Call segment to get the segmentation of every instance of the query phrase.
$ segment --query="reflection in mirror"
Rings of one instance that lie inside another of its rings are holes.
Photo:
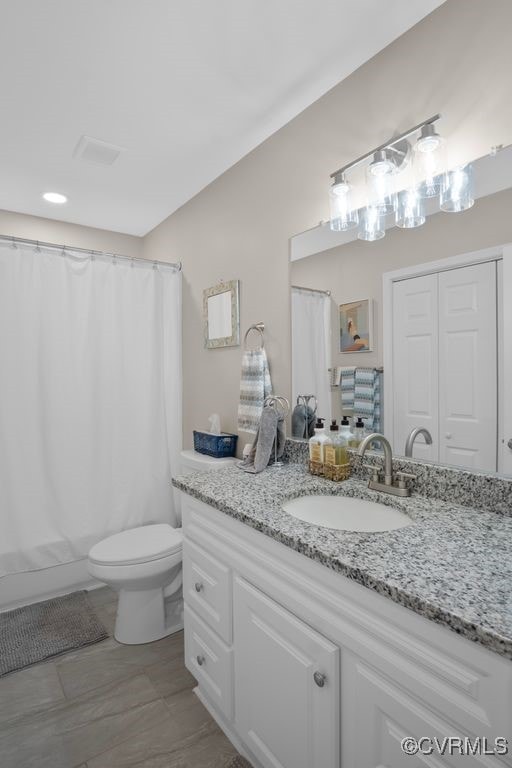
[[[461,213],[429,212],[424,228],[404,230],[386,225],[386,237],[377,242],[360,242],[349,233],[332,233],[326,224],[292,239],[291,283],[311,289],[330,290],[329,311],[332,330],[326,368],[331,369],[330,404],[321,406],[326,416],[339,419],[344,413],[352,419],[360,407],[354,400],[351,379],[380,374],[380,429],[390,441],[395,455],[412,454],[413,458],[512,475],[512,401],[506,394],[512,387],[512,302],[505,299],[512,294],[512,188],[512,148],[505,149],[494,158],[486,157],[474,162],[476,205]],[[373,346],[370,352],[340,352],[340,307],[365,298],[372,302],[374,310]],[[313,367],[312,356],[306,349],[324,344],[324,332],[305,330],[303,319],[299,337],[310,340],[306,346],[294,332],[292,355],[293,386],[296,393],[299,371]],[[298,325],[296,304],[292,290],[292,325]],[[321,388],[322,378],[317,370],[311,387]],[[370,399],[376,397],[374,385],[370,382]]]
[[[329,422],[331,415],[331,398],[328,370],[331,358],[331,301],[330,292],[325,290],[311,289],[293,285],[291,298],[292,312],[292,402],[295,407],[294,416],[292,420],[292,436],[297,437],[309,437],[312,433],[315,414]]]
[[[203,291],[203,313],[205,348],[215,348],[239,345],[239,280],[228,281]]]

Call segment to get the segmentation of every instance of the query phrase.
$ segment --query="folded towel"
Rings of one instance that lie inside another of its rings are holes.
[[[245,350],[243,354],[240,387],[240,400],[238,410],[238,427],[239,431],[257,433],[265,398],[272,394],[272,387],[266,353],[264,349],[255,350]]]
[[[263,409],[257,433],[249,454],[244,461],[239,463],[238,466],[245,471],[251,473],[258,473],[267,467],[269,461],[274,459],[275,455],[275,444],[277,440],[277,458],[280,459],[284,451],[286,436],[284,418],[279,416],[275,408],[267,405]]]
[[[354,403],[354,416],[359,416],[363,419],[366,430],[371,431],[379,432],[381,428],[380,409],[380,373],[374,368],[357,368],[355,374]]]
[[[306,406],[304,403],[300,403],[295,406],[292,415],[292,437],[299,438],[306,438],[310,437],[314,434],[315,418],[315,412],[310,406]]]
[[[341,394],[342,410],[350,410],[354,408],[355,373],[356,371],[356,367],[341,367]]]

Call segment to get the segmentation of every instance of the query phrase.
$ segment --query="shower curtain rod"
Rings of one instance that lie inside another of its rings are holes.
[[[328,296],[330,296],[331,292],[327,290],[314,289],[312,288],[305,287],[294,285],[292,285],[291,288],[297,290],[309,292],[318,293]]]
[[[182,263],[173,263],[152,259],[147,259],[140,257],[133,257],[108,251],[89,249],[47,242],[12,236],[0,235],[0,241],[12,242],[13,246],[17,243],[25,244],[52,249],[63,251],[73,251],[89,255],[111,257],[117,259],[127,260],[131,262],[136,261],[154,265],[163,266],[172,268],[176,271],[182,271]]]

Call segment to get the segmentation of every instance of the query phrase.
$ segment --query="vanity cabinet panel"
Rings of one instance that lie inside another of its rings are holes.
[[[511,662],[323,566],[197,500],[183,496],[183,512],[187,666],[198,680],[201,698],[230,739],[259,768],[409,768],[495,765],[512,767],[512,755],[505,757],[404,756],[399,745],[404,736],[486,737],[490,744],[498,735],[512,740],[512,666]],[[195,590],[195,579],[207,573],[214,584],[215,599],[207,600]],[[211,664],[197,665],[197,655],[209,648]],[[313,680],[315,670],[327,675],[322,689]],[[233,644],[221,640],[219,627],[224,627]]]
[[[437,737],[441,740],[447,736],[461,736],[451,723],[424,707],[423,703],[414,699],[381,672],[362,659],[349,653],[344,653],[342,669],[343,689],[342,695],[343,727],[342,752],[342,765],[352,768],[418,768],[448,766],[482,766],[482,762],[466,756],[453,757],[436,755],[406,755],[401,748],[401,741],[405,738]]]
[[[220,640],[193,611],[189,606],[185,605],[184,616],[185,640],[185,665],[196,679],[208,698],[223,714],[229,721],[233,715],[233,651]]]
[[[339,649],[328,640],[240,577],[235,577],[234,590],[235,677],[236,722],[237,732],[260,762],[266,768],[339,768]]]
[[[228,644],[232,642],[232,606],[231,569],[216,557],[185,537],[183,548],[183,585],[184,601]]]

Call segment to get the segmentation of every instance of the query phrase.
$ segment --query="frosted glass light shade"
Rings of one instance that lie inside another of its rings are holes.
[[[330,228],[334,231],[344,231],[349,230],[357,226],[359,222],[359,217],[358,210],[352,207],[351,185],[344,181],[331,187],[329,194],[330,202]]]
[[[443,175],[441,182],[440,201],[440,207],[443,211],[450,212],[460,212],[471,208],[474,204],[474,179],[473,166],[469,164],[463,167],[458,167],[449,171]]]
[[[367,241],[375,241],[381,239],[385,236],[385,228],[383,222],[383,216],[379,208],[372,206],[368,206],[362,210],[360,218],[360,225],[358,235],[359,239]]]
[[[398,227],[405,228],[413,228],[418,227],[424,224],[426,219],[424,202],[418,190],[414,188],[401,191],[398,195],[398,204],[396,216],[396,223]]]

